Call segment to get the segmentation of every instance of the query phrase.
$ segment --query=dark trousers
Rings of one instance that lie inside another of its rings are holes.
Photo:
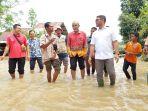
[[[107,70],[105,64],[104,67],[104,72],[107,73]]]
[[[75,70],[76,70],[77,64],[78,61],[79,67],[82,71],[85,67],[85,65],[84,61],[85,61],[83,57],[79,57],[77,54],[75,57],[70,57],[70,69]]]
[[[34,70],[36,61],[37,59],[38,64],[40,69],[43,69],[42,57],[38,57],[34,58],[30,58],[30,70]]]
[[[18,70],[19,74],[24,74],[25,58],[26,57],[21,57],[23,58],[9,58],[9,62],[8,60],[9,64],[9,68],[8,72],[11,74],[14,74],[15,73],[16,65],[17,63],[18,65]]]
[[[92,68],[91,73],[94,74],[95,70],[95,59],[93,58],[91,58],[91,65],[93,66],[90,66],[89,62],[88,61],[89,57],[86,57],[86,65],[87,75],[90,75],[90,67],[93,67]]]
[[[125,74],[128,79],[131,79],[131,76],[130,76],[128,71],[126,70],[130,67],[129,66],[131,67],[131,71],[133,76],[133,80],[136,80],[136,63],[132,63],[125,60],[124,59],[123,70]]]

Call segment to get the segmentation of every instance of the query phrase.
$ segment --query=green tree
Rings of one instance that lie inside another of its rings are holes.
[[[148,1],[145,1],[145,5],[143,9],[141,9],[141,13],[139,17],[140,19],[141,28],[140,33],[141,36],[146,37],[148,36]]]
[[[123,37],[124,42],[127,42],[129,39],[129,33],[135,31],[139,32],[146,26],[144,25],[146,20],[142,19],[145,18],[145,12],[143,15],[143,10],[145,6],[146,0],[121,0],[121,7],[122,13],[119,18],[120,24],[119,23],[120,29],[120,33]],[[147,11],[146,8],[145,10]]]
[[[34,29],[36,25],[37,21],[37,15],[34,9],[32,7],[29,11],[28,16],[28,20],[25,22],[33,29]]]
[[[141,12],[140,9],[142,9],[144,5],[144,1],[142,0],[121,0],[121,9],[123,13],[127,13],[131,14],[132,12],[137,18],[139,16]]]
[[[0,30],[11,30],[12,25],[14,21],[13,20],[13,14],[10,10],[15,6],[18,4],[18,0],[0,0]]]
[[[137,18],[132,14],[122,13],[120,17],[119,18],[120,22],[119,26],[121,27],[120,32],[120,33],[123,37],[123,41],[126,43],[129,39],[129,36],[130,32],[138,31],[140,27],[139,19],[135,19]]]

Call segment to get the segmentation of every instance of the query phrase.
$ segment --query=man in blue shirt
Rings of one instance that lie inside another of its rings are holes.
[[[39,41],[36,37],[35,39],[35,31],[34,30],[30,30],[29,33],[30,39],[28,41],[29,48],[30,54],[30,70],[32,74],[34,71],[36,60],[37,60],[40,70],[40,74],[41,73],[43,69],[42,56],[42,55],[40,47],[40,39]]]

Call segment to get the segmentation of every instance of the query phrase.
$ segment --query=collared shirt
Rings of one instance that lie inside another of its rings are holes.
[[[24,52],[21,50],[21,46],[18,42],[16,38],[15,38],[13,34],[10,34],[7,38],[7,43],[9,46],[9,58],[18,58],[25,57],[26,56],[26,52]],[[16,36],[20,42],[26,46],[27,46],[27,40],[25,36],[21,34],[20,34]]]
[[[30,39],[29,38],[28,43],[30,50],[30,57],[33,58],[38,57],[42,57],[42,55],[40,45],[40,40],[36,38],[32,39]]]
[[[58,53],[67,53],[66,42],[66,36],[64,35],[59,36],[61,37],[57,37],[57,43]]]
[[[91,43],[89,44],[95,45],[95,59],[109,59],[114,57],[113,52],[113,47],[112,42],[116,40],[117,40],[117,38],[115,34],[109,29],[111,28],[105,27],[101,29],[98,28],[93,34],[92,36]]]
[[[50,37],[48,34],[43,34],[45,35],[41,36],[40,41],[40,46],[47,43],[48,42],[53,38],[56,38],[56,40],[52,43],[46,48],[45,49],[41,48],[42,50],[43,62],[45,62],[49,60],[53,57],[53,53],[55,52],[53,46],[53,44],[57,44],[56,43],[57,37],[53,34],[52,33]],[[58,58],[58,56],[55,57]]]
[[[86,44],[87,40],[86,39],[86,34],[84,32],[80,31],[78,32],[80,33],[76,33],[72,32],[68,34],[68,45],[71,51],[78,51],[84,49],[82,48],[86,48]]]

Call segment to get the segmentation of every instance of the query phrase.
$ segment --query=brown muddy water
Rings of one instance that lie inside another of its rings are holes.
[[[137,80],[135,81],[130,80],[126,80],[125,76],[122,71],[122,67],[123,59],[120,59],[118,63],[115,65],[117,78],[116,76],[116,84],[113,88],[109,86],[109,79],[105,77],[105,87],[101,88],[97,87],[96,76],[89,76],[91,77],[86,76],[84,80],[81,80],[80,77],[79,70],[77,70],[77,80],[72,81],[70,77],[70,69],[66,75],[61,73],[56,83],[49,84],[46,79],[46,73],[45,68],[42,73],[39,74],[37,64],[36,66],[35,73],[31,74],[29,70],[29,64],[27,61],[25,68],[25,75],[23,80],[18,79],[18,73],[16,73],[17,77],[15,80],[11,80],[11,79],[7,71],[8,69],[7,60],[0,61],[0,111],[148,111],[148,86],[146,78],[146,71],[148,74],[148,62],[138,61],[137,68]]]

